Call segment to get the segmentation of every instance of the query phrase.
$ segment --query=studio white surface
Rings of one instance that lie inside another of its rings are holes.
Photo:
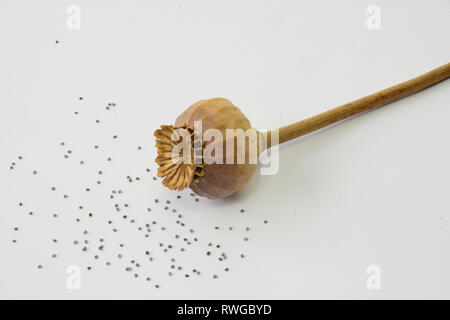
[[[256,128],[274,128],[294,122],[409,79],[450,61],[450,1],[376,1],[381,11],[381,30],[368,30],[366,22],[371,1],[41,1],[3,0],[0,4],[0,111],[0,196],[0,298],[151,298],[275,298],[450,298],[450,204],[449,200],[450,162],[450,84],[448,80],[418,94],[280,147],[280,169],[275,176],[255,176],[246,189],[230,199],[213,201],[202,199],[196,203],[186,190],[181,198],[151,179],[156,169],[153,131],[161,124],[170,124],[189,105],[203,98],[226,97],[239,107]],[[163,204],[155,205],[154,198],[170,201],[203,242],[224,243],[230,256],[228,273],[221,272],[225,266],[205,259],[206,247],[176,254],[177,261],[187,268],[206,270],[200,277],[167,276],[168,263],[144,264],[139,280],[124,271],[125,263],[116,259],[119,242],[126,242],[125,260],[142,255],[147,248],[155,251],[159,259],[158,242],[173,242],[175,217],[163,215]],[[117,217],[107,196],[113,188],[126,188],[124,199],[133,205],[127,212],[139,223],[148,221],[145,210],[150,205],[160,224],[169,228],[146,239],[130,224]],[[90,241],[95,242],[103,236],[109,244],[98,262],[71,243],[87,228]],[[81,290],[68,290],[66,268],[72,264],[82,267]],[[81,30],[68,30],[66,8],[76,4],[81,10]],[[368,266],[379,266],[381,289],[371,291],[367,286]],[[83,204],[96,214],[91,221],[76,208]],[[112,233],[106,222],[111,216],[120,225],[118,233]],[[126,175],[143,176],[142,182],[127,184]],[[97,170],[103,170],[102,185],[96,186]],[[117,103],[116,110],[104,111],[108,101]],[[68,148],[74,153],[68,161],[62,156]],[[91,194],[82,191],[88,185],[96,191]],[[150,284],[144,280],[147,273],[153,275]],[[9,170],[11,162],[17,162],[15,170]],[[221,273],[217,280],[211,277],[216,271]],[[104,161],[109,155],[114,160],[109,164]],[[153,171],[146,177],[145,167]],[[81,215],[82,224],[74,222]]]

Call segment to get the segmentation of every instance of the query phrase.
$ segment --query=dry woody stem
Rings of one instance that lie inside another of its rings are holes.
[[[304,120],[279,128],[279,144],[312,132],[358,114],[384,105],[420,91],[450,77],[450,63],[447,64],[414,78],[370,95],[353,101],[325,112]]]

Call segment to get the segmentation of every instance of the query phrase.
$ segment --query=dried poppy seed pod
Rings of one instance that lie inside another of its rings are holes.
[[[160,166],[158,170],[158,177],[164,177],[163,184],[171,189],[181,190],[189,186],[196,194],[213,199],[226,197],[246,186],[257,168],[256,161],[250,162],[249,148],[245,147],[245,163],[238,163],[238,154],[236,138],[232,138],[234,151],[232,155],[227,157],[227,129],[240,129],[246,131],[252,128],[249,121],[238,108],[233,105],[229,100],[220,98],[199,101],[191,106],[177,118],[173,126],[163,126],[154,133],[157,139],[158,155],[156,161]],[[189,164],[183,161],[183,154],[178,155],[173,153],[181,140],[177,131],[180,128],[190,131],[192,144]],[[208,141],[202,141],[196,147],[198,132],[194,132],[195,126],[194,121],[199,121],[201,125],[202,136],[211,129],[219,130],[221,134]],[[213,152],[208,158],[208,149],[217,151],[219,143],[222,151],[221,161],[207,161],[217,155]],[[255,133],[254,138],[246,137],[246,145],[256,142],[257,131],[253,129]],[[258,153],[257,147],[254,152]]]
[[[227,143],[236,140],[227,138],[225,129],[237,129],[250,130],[251,126],[247,118],[229,100],[221,98],[202,100],[191,106],[177,118],[174,125],[164,126],[155,131],[158,154],[156,161],[159,166],[158,171],[158,177],[164,177],[163,184],[171,189],[182,190],[188,186],[200,196],[205,196],[212,199],[226,197],[243,188],[249,181],[256,169],[256,164],[247,160],[255,153],[258,154],[267,144],[267,149],[272,146],[269,134],[266,144],[256,129],[252,129],[256,134],[253,140],[249,138],[244,148],[245,163],[238,162],[236,158],[240,153],[235,151],[233,156],[227,158]],[[405,82],[343,105],[307,119],[277,129],[280,144],[327,126],[334,123],[415,93],[450,77],[450,63]],[[209,129],[216,129],[222,133],[220,138],[205,142],[197,138]],[[214,155],[214,159],[223,159],[222,163],[208,161],[208,149],[222,145],[224,151],[221,156]],[[185,139],[190,142],[188,148],[179,148],[179,141]],[[201,121],[202,128],[196,132],[195,121]],[[179,130],[184,130],[185,134],[182,138]],[[252,152],[253,148],[256,143],[256,152]],[[237,148],[235,142],[233,148]]]

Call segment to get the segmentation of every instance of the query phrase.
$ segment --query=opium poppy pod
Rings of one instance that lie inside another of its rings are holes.
[[[189,187],[197,194],[211,199],[227,197],[246,186],[254,173],[257,165],[255,160],[261,151],[274,145],[288,141],[358,114],[386,104],[417,92],[446,79],[450,77],[450,63],[412,79],[304,120],[271,131],[267,138],[252,127],[249,121],[240,110],[227,99],[219,98],[199,101],[191,106],[178,117],[173,125],[162,126],[155,132],[158,154],[156,161],[159,166],[158,171],[158,177],[164,177],[163,184],[173,190],[182,190]],[[239,133],[245,132],[243,145],[239,143]],[[238,135],[226,135],[230,130]],[[274,133],[278,134],[278,139],[272,139]]]
[[[258,132],[252,128],[249,121],[240,110],[227,99],[218,98],[202,100],[192,105],[177,118],[173,126],[163,126],[154,133],[157,139],[158,155],[156,161],[160,166],[158,170],[158,177],[164,177],[163,184],[171,189],[181,190],[189,186],[197,194],[211,199],[227,197],[246,186],[257,168],[256,160],[258,152],[257,145],[257,138]],[[186,136],[176,130],[181,129],[190,134],[191,148],[191,154],[188,158],[180,149],[180,155],[172,153]],[[244,134],[245,148],[239,149],[238,134]],[[233,152],[226,151],[229,147],[233,148]],[[250,148],[251,144],[257,148]]]

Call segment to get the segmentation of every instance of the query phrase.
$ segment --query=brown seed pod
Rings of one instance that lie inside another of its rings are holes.
[[[155,161],[160,165],[158,169],[158,177],[164,177],[163,184],[171,189],[181,190],[189,186],[196,194],[213,199],[226,197],[243,188],[249,181],[256,169],[257,165],[252,163],[237,164],[237,143],[234,143],[235,149],[232,159],[227,158],[226,145],[226,129],[241,129],[245,131],[252,128],[249,121],[238,108],[233,105],[228,99],[219,98],[206,100],[201,100],[191,106],[177,118],[173,126],[163,126],[154,133],[157,139],[158,156]],[[172,153],[182,140],[181,134],[177,133],[177,129],[183,129],[190,133],[192,144],[191,148],[190,163],[186,163],[182,150],[175,158]],[[220,137],[211,141],[202,142],[196,147],[198,132],[194,132],[194,121],[201,121],[202,134],[211,129],[218,129],[221,133]],[[214,163],[208,164],[203,156],[210,144],[222,144],[222,163]],[[249,159],[247,147],[245,158]],[[246,138],[246,144],[250,143],[250,139]]]
[[[240,110],[227,99],[219,98],[199,101],[191,106],[178,117],[173,125],[163,126],[155,132],[158,155],[155,162],[159,165],[158,172],[158,177],[164,177],[163,184],[173,190],[182,190],[189,186],[196,194],[212,199],[224,198],[245,187],[256,170],[256,164],[250,161],[250,155],[254,154],[258,155],[265,147],[270,148],[272,134],[277,133],[279,138],[277,142],[282,143],[306,134],[355,115],[386,104],[419,91],[446,79],[450,77],[450,63],[449,63],[420,76],[312,117],[272,131],[267,138],[267,143],[262,139],[262,135],[252,128],[249,121]],[[255,136],[246,138],[244,149],[245,163],[238,162],[236,158],[239,152],[235,137],[227,138],[226,129],[233,129],[254,130]],[[221,134],[219,138],[215,136],[212,140],[202,139],[203,134],[209,129],[217,129]],[[227,144],[232,138],[234,143],[232,155],[228,155]],[[222,145],[223,154],[207,153],[216,147]],[[188,141],[186,148],[180,148],[180,141]],[[201,121],[202,125],[201,129],[195,126],[195,121]],[[215,158],[215,162],[210,161]]]

